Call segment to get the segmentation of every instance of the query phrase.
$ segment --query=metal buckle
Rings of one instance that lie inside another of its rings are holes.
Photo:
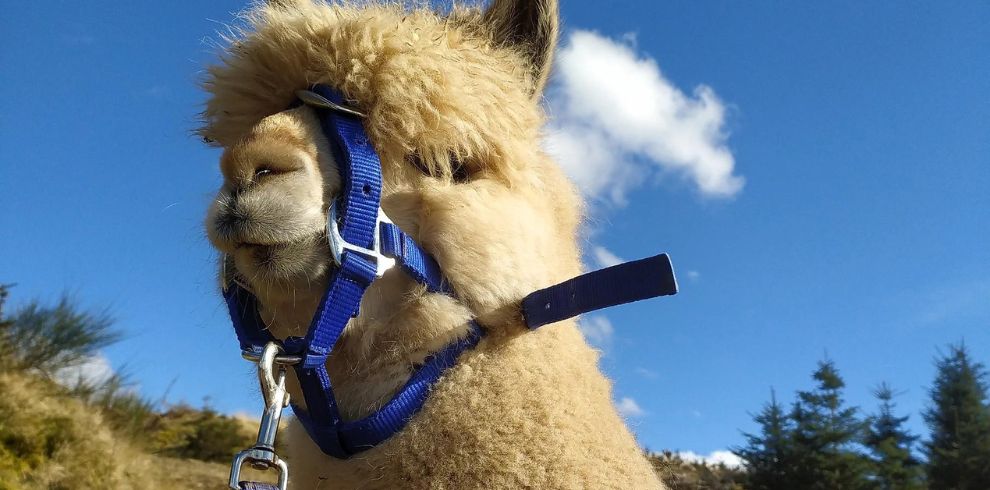
[[[258,360],[258,375],[266,405],[260,424],[257,440],[254,446],[238,453],[233,460],[229,480],[229,488],[233,490],[241,490],[240,481],[240,470],[246,462],[258,470],[278,469],[278,490],[286,490],[288,482],[288,469],[286,463],[277,456],[274,447],[275,439],[283,409],[289,405],[289,395],[285,389],[286,368],[278,360],[281,349],[275,342],[269,342],[264,348]]]
[[[297,90],[296,95],[301,101],[307,105],[320,108],[327,109],[361,118],[367,118],[366,114],[350,107],[338,104],[314,92],[307,90]]]
[[[370,259],[374,260],[376,268],[376,277],[381,278],[385,272],[394,267],[396,263],[395,259],[385,256],[381,252],[380,224],[385,223],[392,223],[380,207],[373,232],[373,249],[368,249],[354,245],[344,240],[339,231],[337,220],[337,200],[332,201],[328,210],[327,227],[328,240],[332,257],[338,266],[342,265],[343,253],[346,251],[358,253]]]

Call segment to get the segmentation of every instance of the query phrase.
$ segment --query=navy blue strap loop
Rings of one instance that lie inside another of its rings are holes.
[[[653,257],[625,263],[584,274],[554,286],[531,293],[522,301],[522,310],[527,326],[532,329],[589,312],[613,306],[660,296],[677,294],[677,284],[669,257],[665,253]]]
[[[397,226],[391,223],[381,223],[380,228],[380,240],[381,252],[388,257],[394,258],[406,274],[418,282],[426,286],[429,291],[436,293],[452,294],[453,292],[444,277],[439,266],[434,258],[419,247],[417,243]]]
[[[314,439],[322,450],[329,455],[343,459],[378,445],[400,430],[423,405],[432,387],[465,351],[477,345],[484,335],[483,329],[473,321],[468,335],[456,341],[426,359],[394,397],[381,408],[367,417],[355,421],[337,422],[336,431],[330,433],[322,431],[318,419],[317,410],[306,410],[293,404],[293,410],[297,417],[310,434],[318,434]],[[307,407],[312,405],[307,395]]]
[[[231,283],[223,293],[224,297],[232,323],[242,351],[255,350],[260,351],[261,347],[274,338],[261,318],[255,296],[236,283]]]

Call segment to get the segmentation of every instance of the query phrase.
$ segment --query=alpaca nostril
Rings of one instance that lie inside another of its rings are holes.
[[[218,215],[215,222],[216,224],[216,228],[221,234],[230,236],[231,235],[236,235],[240,228],[243,227],[248,218],[245,214],[233,210],[228,212]]]

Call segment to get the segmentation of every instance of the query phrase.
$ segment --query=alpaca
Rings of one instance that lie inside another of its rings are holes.
[[[445,15],[420,6],[409,11],[394,3],[328,4],[311,0],[280,1],[257,6],[246,13],[247,27],[233,35],[218,64],[209,68],[205,86],[209,94],[200,135],[224,149],[220,164],[224,182],[205,222],[210,241],[221,253],[221,282],[239,281],[257,297],[260,316],[276,338],[304,334],[326,288],[331,265],[325,228],[329,204],[342,189],[337,164],[314,111],[306,105],[291,108],[296,91],[318,83],[334,87],[366,115],[366,134],[380,156],[383,178],[381,207],[394,222],[436,258],[457,297],[430,293],[400,271],[391,271],[372,284],[326,363],[344,419],[358,419],[376,410],[396,392],[426,358],[467,333],[475,318],[487,335],[434,385],[424,406],[403,429],[378,446],[344,460],[324,455],[297,421],[290,421],[286,435],[291,488],[663,488],[611,401],[611,385],[597,367],[598,357],[571,319],[528,332],[518,306],[525,295],[581,273],[577,232],[582,217],[582,200],[560,169],[541,149],[542,92],[549,73],[558,30],[558,0],[496,0],[485,10],[457,8]],[[298,384],[290,373],[287,389],[295,400],[302,400]]]

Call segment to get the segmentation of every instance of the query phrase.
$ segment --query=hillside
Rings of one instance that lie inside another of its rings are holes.
[[[0,490],[133,490],[225,490],[230,461],[236,451],[253,444],[257,423],[218,413],[208,407],[194,408],[184,404],[152,403],[130,389],[126,377],[118,374],[99,380],[74,379],[65,375],[67,369],[78,368],[102,348],[119,340],[108,316],[81,311],[65,297],[53,307],[30,303],[10,316],[3,316],[7,288],[0,284]],[[653,465],[672,490],[692,489],[735,490],[741,473],[728,468],[688,462],[671,453],[649,454]],[[258,480],[259,474],[245,467],[245,477]]]
[[[41,377],[25,373],[0,373],[0,490],[40,489],[55,490],[120,489],[201,489],[220,490],[226,488],[227,467],[223,464],[153,455],[127,437],[121,436],[106,423],[101,411],[68,394],[64,389]]]

